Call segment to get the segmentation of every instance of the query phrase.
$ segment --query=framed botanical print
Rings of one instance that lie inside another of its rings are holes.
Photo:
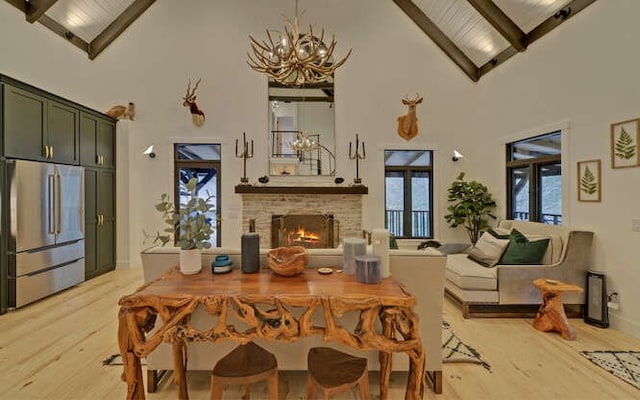
[[[611,160],[612,168],[616,168],[635,167],[640,165],[640,146],[639,142],[640,128],[640,118],[639,118],[611,124]]]
[[[577,169],[578,173],[577,177],[578,197],[578,201],[587,202],[601,202],[601,160],[588,160],[586,161],[579,161],[577,164]]]

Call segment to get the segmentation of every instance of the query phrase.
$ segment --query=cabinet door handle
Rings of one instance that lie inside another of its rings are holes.
[[[45,145],[45,158],[48,159],[49,157],[49,146],[47,145]]]
[[[53,159],[54,155],[54,150],[53,146],[50,146],[50,158]]]
[[[100,219],[100,225],[104,225],[104,215],[101,214]]]
[[[104,157],[105,156],[101,155],[101,165],[104,166]]]

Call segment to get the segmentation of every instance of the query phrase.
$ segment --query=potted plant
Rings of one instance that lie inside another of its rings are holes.
[[[160,202],[155,205],[156,210],[160,212],[164,221],[169,227],[164,229],[165,235],[158,232],[154,235],[144,234],[148,238],[154,238],[153,243],[160,242],[164,247],[173,237],[181,249],[180,258],[180,270],[186,274],[193,274],[201,271],[201,250],[211,248],[210,238],[213,231],[210,214],[215,213],[215,204],[212,200],[216,197],[207,193],[207,198],[201,198],[196,195],[197,178],[192,178],[181,188],[190,194],[187,202],[181,203],[177,211],[175,205],[170,199],[169,194],[163,193],[160,198]]]
[[[486,186],[476,181],[464,181],[465,173],[461,172],[448,190],[448,200],[450,204],[448,208],[449,214],[445,215],[445,219],[449,226],[454,228],[460,225],[464,226],[472,243],[476,243],[481,232],[488,227],[488,217],[496,219],[496,216],[492,214],[492,210],[496,207],[496,203]]]

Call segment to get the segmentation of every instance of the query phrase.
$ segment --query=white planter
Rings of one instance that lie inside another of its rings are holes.
[[[197,274],[202,268],[201,253],[201,249],[192,249],[190,250],[180,250],[180,272],[186,275]]]

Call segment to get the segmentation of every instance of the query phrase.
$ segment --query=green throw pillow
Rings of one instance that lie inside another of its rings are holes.
[[[501,258],[499,264],[522,264],[529,265],[540,264],[548,247],[550,239],[547,238],[534,241],[530,241],[520,232],[513,228],[509,238],[509,244]]]

